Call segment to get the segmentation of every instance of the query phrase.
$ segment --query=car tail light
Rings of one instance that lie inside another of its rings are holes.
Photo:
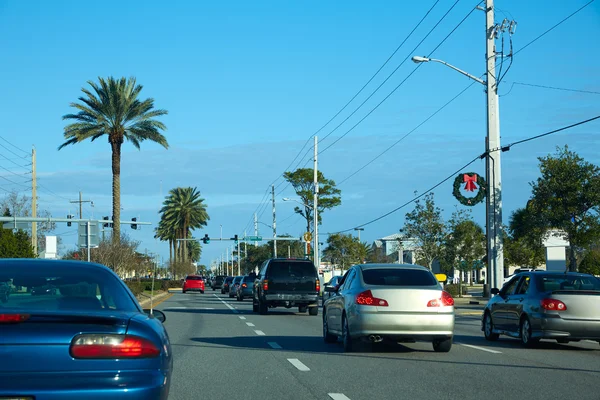
[[[543,309],[553,311],[565,311],[567,308],[566,304],[559,300],[553,299],[544,299],[540,302]]]
[[[320,292],[320,281],[317,277],[316,284],[316,291],[319,292]]]
[[[269,286],[268,285],[268,280],[264,280],[262,284],[262,286],[264,291],[268,291]]]
[[[225,283],[224,286],[229,286],[229,284],[227,283]]]
[[[359,294],[356,298],[356,303],[360,305],[375,306],[380,306],[385,307],[389,305],[387,301],[386,300],[377,298],[373,296],[371,291],[367,290]]]
[[[447,291],[442,291],[441,296],[439,299],[433,299],[428,302],[427,307],[440,307],[453,306],[454,304],[454,300],[450,293],[446,292]]]
[[[84,334],[74,338],[71,345],[70,353],[73,358],[80,359],[101,359],[142,358],[153,358],[160,355],[160,350],[155,344],[148,340],[140,337],[129,335],[113,335],[91,334]]]
[[[242,286],[243,288],[247,288],[247,284],[245,283],[243,283]]]
[[[23,322],[29,319],[30,315],[28,314],[0,314],[0,324],[18,323]]]

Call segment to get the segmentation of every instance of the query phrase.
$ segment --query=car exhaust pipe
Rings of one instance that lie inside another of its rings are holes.
[[[384,341],[383,340],[383,338],[379,335],[370,335],[368,338],[370,342],[376,343]]]
[[[285,304],[286,309],[287,308],[291,308],[292,307],[291,302],[287,301]]]

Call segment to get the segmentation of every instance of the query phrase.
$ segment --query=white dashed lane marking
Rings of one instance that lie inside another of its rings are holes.
[[[254,327],[255,325],[253,323],[247,322],[246,321],[246,325],[250,327]]]
[[[235,309],[225,301],[219,297],[215,294],[213,295],[217,298],[226,306],[234,313],[238,313],[238,310]]]
[[[348,397],[341,393],[328,393],[329,397],[334,400],[350,400]]]
[[[255,333],[260,336],[265,336],[265,333],[263,331],[259,330],[255,330]]]
[[[502,354],[502,352],[478,346],[471,345],[459,343],[456,343],[462,346],[470,348],[487,352],[495,354]]]
[[[288,361],[300,371],[307,372],[305,371],[310,371],[310,368],[309,368],[300,361],[297,359],[287,359]]]
[[[239,316],[239,317],[241,320],[245,320],[247,318],[243,316]]]

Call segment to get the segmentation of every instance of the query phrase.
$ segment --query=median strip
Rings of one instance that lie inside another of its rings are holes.
[[[297,359],[287,359],[288,361],[300,371],[307,372],[305,371],[310,371],[310,369],[300,361]]]

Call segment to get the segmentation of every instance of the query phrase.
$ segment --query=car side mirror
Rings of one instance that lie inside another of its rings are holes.
[[[492,288],[490,292],[493,295],[498,295],[500,292],[501,291],[497,288]]]
[[[333,293],[337,292],[338,288],[338,286],[327,286],[324,288],[325,292],[329,293]]]
[[[162,323],[164,323],[166,320],[166,315],[162,311],[154,309],[144,309],[144,312],[148,315],[158,320]]]

